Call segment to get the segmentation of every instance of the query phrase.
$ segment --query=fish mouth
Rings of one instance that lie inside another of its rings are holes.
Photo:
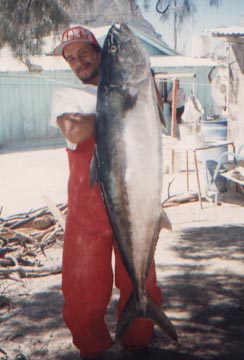
[[[121,24],[116,24],[112,25],[109,31],[109,33],[111,37],[111,42],[118,43],[120,44],[130,42],[133,36],[134,36],[131,30],[127,24],[123,23]]]
[[[124,42],[125,42],[131,39],[130,38],[131,31],[127,25],[123,23],[121,24],[116,24],[112,25],[112,26],[109,31],[110,32],[112,36],[120,37],[122,36]]]
[[[142,46],[138,46],[138,41],[132,31],[127,24],[123,23],[121,24],[116,24],[112,25],[108,33],[108,43],[110,54],[113,56],[117,55],[117,63],[121,64],[121,74],[123,74],[123,80],[125,84],[130,85],[135,85],[140,83],[145,80],[148,76],[150,65],[149,57],[145,50]]]

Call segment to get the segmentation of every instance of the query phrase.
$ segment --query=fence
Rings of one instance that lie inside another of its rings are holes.
[[[46,71],[42,73],[18,72],[8,72],[0,73],[0,144],[5,143],[10,141],[39,138],[46,138],[58,136],[60,131],[49,124],[51,110],[52,96],[52,92],[56,87],[65,86],[78,86],[79,82],[70,70],[59,70],[57,71]]]

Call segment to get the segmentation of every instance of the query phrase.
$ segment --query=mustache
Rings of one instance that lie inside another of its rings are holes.
[[[87,62],[82,65],[78,65],[76,69],[77,73],[78,72],[82,71],[83,68],[85,68],[90,65],[90,62]]]

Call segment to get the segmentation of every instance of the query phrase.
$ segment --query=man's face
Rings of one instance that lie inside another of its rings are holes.
[[[95,50],[93,46],[86,43],[78,42],[66,46],[64,50],[64,57],[77,77],[85,84],[93,84],[97,85],[98,83],[99,70],[101,57],[101,54]]]

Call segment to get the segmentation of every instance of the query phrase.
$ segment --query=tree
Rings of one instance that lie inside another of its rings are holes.
[[[113,19],[122,19],[118,15],[113,13],[113,10],[121,8],[122,0],[109,0],[109,6],[104,10],[104,0],[5,0],[0,0],[0,48],[6,44],[13,50],[14,55],[25,61],[29,57],[27,56],[41,53],[43,38],[53,32],[57,32],[64,28],[70,21],[75,19],[75,13],[84,14],[84,23],[91,23],[93,18],[96,24],[98,17],[94,16],[99,12],[100,16],[99,21],[102,22],[101,15],[106,20],[106,14],[111,15],[107,17],[110,19],[112,14]],[[173,14],[174,24],[175,49],[177,49],[177,34],[181,26],[187,18],[195,13],[197,0],[154,0],[157,11],[161,13],[162,20],[168,20]],[[139,14],[137,6],[137,0],[126,0],[128,12],[123,15],[130,19],[130,23],[133,23],[133,17],[139,19]],[[221,0],[209,0],[209,5],[218,7],[221,3]],[[150,8],[151,0],[144,0],[144,8]],[[98,11],[103,5],[103,11]],[[79,12],[75,10],[79,8]]]
[[[177,36],[178,32],[183,24],[185,22],[192,16],[197,12],[197,0],[155,0],[155,4],[156,9],[161,15],[161,21],[169,20],[173,15],[174,33],[174,49],[177,50]],[[222,4],[222,0],[209,0],[209,6],[212,7],[214,6],[218,8]],[[148,1],[144,0],[144,4],[145,10],[148,6]]]
[[[23,60],[30,54],[37,54],[41,51],[42,39],[53,31],[57,30],[61,24],[67,23],[68,18],[63,9],[68,5],[69,0],[0,0],[0,45],[1,47],[6,44],[11,48],[16,56]]]
[[[0,0],[0,48],[6,44],[13,50],[14,55],[24,61],[28,58],[29,55],[40,54],[44,37],[49,35],[52,31],[57,32],[59,28],[67,25],[70,19],[66,10],[70,4],[70,0]],[[89,6],[93,0],[80,0],[78,1],[83,2],[85,6]]]
[[[42,0],[0,0],[0,48],[6,44],[13,50],[14,55],[25,62],[29,55],[33,55],[41,53],[43,37],[47,36],[52,32],[56,33],[61,31],[70,22],[96,26],[97,24],[101,25],[127,21],[138,24],[143,26],[143,17],[137,5],[137,0]],[[152,25],[150,30],[154,33]]]

